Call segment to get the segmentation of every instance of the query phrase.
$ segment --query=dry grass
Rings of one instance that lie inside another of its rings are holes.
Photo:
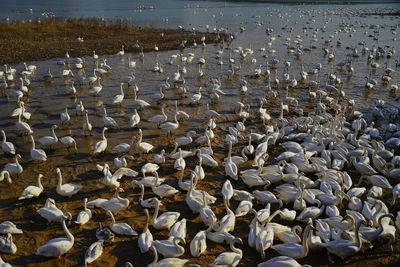
[[[206,38],[206,43],[214,42],[216,34],[212,33],[198,33],[193,37],[192,32],[181,30],[172,30],[149,28],[140,28],[130,27],[127,21],[120,20],[106,21],[97,18],[85,19],[68,19],[54,18],[52,19],[30,22],[17,21],[11,24],[3,23],[0,24],[0,64],[6,64],[19,62],[63,57],[67,50],[71,56],[77,56],[92,55],[94,49],[98,55],[116,53],[121,49],[121,45],[125,45],[125,52],[133,51],[132,45],[138,40],[144,51],[153,50],[155,43],[162,50],[177,49],[182,40],[187,40],[189,45],[195,40],[200,44],[200,39],[204,34]],[[76,37],[82,37],[85,41],[82,43],[76,42]],[[164,37],[159,36],[164,32]]]

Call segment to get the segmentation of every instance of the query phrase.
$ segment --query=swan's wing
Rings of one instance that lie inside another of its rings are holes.
[[[123,176],[126,175],[124,176],[136,177],[138,174],[139,173],[129,168],[127,168],[121,167],[123,168],[119,168],[113,175],[113,179],[119,179]]]

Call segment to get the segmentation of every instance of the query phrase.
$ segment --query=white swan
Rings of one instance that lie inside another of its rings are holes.
[[[179,127],[179,123],[177,119],[177,115],[175,112],[174,118],[174,122],[165,122],[160,125],[159,128],[166,131],[167,132],[167,136],[171,134],[171,131],[175,130]]]
[[[138,239],[138,245],[141,253],[145,253],[149,250],[152,245],[153,239],[153,237],[149,229],[148,230],[149,220],[149,213],[147,209],[145,209],[146,219],[145,227],[144,228],[142,234],[141,233]]]
[[[138,235],[136,231],[131,228],[127,223],[121,223],[115,224],[115,219],[111,211],[107,209],[106,213],[110,216],[112,221],[109,227],[114,233],[121,235],[135,236]]]
[[[237,166],[232,160],[231,155],[232,147],[232,143],[233,142],[229,141],[229,148],[228,157],[226,161],[225,162],[225,174],[227,175],[236,181],[238,180],[238,170]]]
[[[202,159],[202,163],[204,163],[204,165],[211,167],[216,167],[218,166],[218,162],[214,159],[213,159],[211,155],[205,154],[202,153],[200,149],[198,149],[196,150],[196,154],[200,160],[200,158]]]
[[[105,136],[105,131],[109,129],[106,127],[104,127],[102,131],[102,140],[99,141],[95,144],[93,153],[94,155],[104,152],[104,154],[107,147],[107,138]]]
[[[207,247],[207,243],[206,241],[207,237],[207,233],[211,231],[213,226],[212,223],[206,230],[200,231],[195,235],[190,243],[190,251],[192,256],[194,257],[198,257],[206,251]]]
[[[56,171],[58,175],[58,184],[56,190],[56,191],[59,195],[71,197],[75,194],[79,192],[83,187],[82,185],[78,185],[69,183],[66,184],[62,184],[62,176],[61,172],[59,168],[57,168]]]
[[[134,142],[134,135],[131,140],[130,144],[126,143],[121,143],[113,147],[112,150],[118,153],[118,154],[129,153]]]
[[[20,229],[18,229],[16,225],[10,221],[5,221],[1,223],[0,224],[0,234],[21,234],[24,232]]]
[[[22,193],[20,197],[18,199],[20,200],[32,198],[36,198],[40,196],[40,195],[43,191],[43,187],[41,183],[41,179],[43,176],[42,174],[38,174],[37,180],[38,186],[33,186],[31,185],[25,188]]]
[[[5,134],[4,130],[1,130],[3,137],[3,139],[1,145],[2,150],[7,153],[15,155],[15,147],[13,143],[8,141],[7,140],[6,134]]]
[[[230,240],[230,248],[233,252],[224,252],[218,255],[216,259],[215,259],[213,263],[209,264],[209,266],[229,266],[234,267],[238,265],[242,258],[243,252],[239,249],[233,246],[237,242],[241,243],[239,244],[243,244],[243,243],[241,238],[235,238]]]
[[[65,112],[62,112],[60,115],[60,119],[62,124],[66,123],[70,121],[70,116],[68,112],[68,104],[65,108]]]
[[[28,123],[21,121],[21,117],[22,113],[21,112],[18,116],[18,121],[16,125],[19,132],[23,134],[27,134],[29,135],[33,134],[33,132],[31,128]]]
[[[154,228],[159,230],[164,229],[170,229],[172,225],[176,222],[180,215],[180,213],[178,212],[164,212],[162,215],[158,216],[160,202],[157,198],[153,198],[152,201],[157,204],[156,205],[155,211],[151,220],[151,223]]]
[[[70,213],[68,212],[64,214],[61,210],[56,207],[54,199],[48,198],[47,199],[44,206],[41,208],[37,210],[37,213],[44,218],[47,219],[48,222],[55,221],[60,221],[64,220],[64,217],[68,215],[69,217]]]
[[[62,144],[66,146],[66,147],[69,152],[70,147],[73,146],[75,150],[76,153],[77,151],[77,147],[75,139],[70,136],[64,136],[60,138],[59,139],[59,140]]]
[[[36,255],[40,255],[48,257],[58,257],[64,254],[69,251],[72,247],[74,243],[74,237],[69,231],[67,227],[65,222],[66,218],[64,217],[62,221],[62,226],[64,231],[67,236],[67,238],[59,238],[53,239],[48,242],[44,245],[38,248],[35,253]]]
[[[235,227],[236,217],[233,211],[229,209],[228,199],[224,198],[224,203],[227,214],[221,219],[219,228],[216,229],[217,232],[231,232],[233,231]]]
[[[103,245],[105,241],[104,240],[100,240],[91,244],[87,250],[86,249],[85,256],[84,264],[86,267],[88,263],[91,263],[101,256],[103,252]]]
[[[140,120],[141,120],[140,116],[137,111],[137,109],[134,109],[134,111],[132,115],[131,116],[129,123],[129,127],[133,128],[134,127],[139,124]]]
[[[6,237],[0,236],[0,252],[10,254],[15,254],[17,250],[17,248],[14,242],[13,241],[12,236],[9,232]]]
[[[51,150],[51,145],[56,144],[58,141],[58,139],[56,135],[54,130],[59,127],[57,125],[53,125],[51,128],[52,136],[44,136],[38,139],[38,142],[41,143],[42,146],[46,146],[49,145]]]
[[[108,116],[107,115],[106,107],[103,107],[103,111],[104,113],[102,119],[105,127],[118,127],[118,124],[112,117]]]
[[[149,267],[182,267],[190,260],[185,259],[173,258],[165,258],[160,261],[158,261],[158,254],[156,249],[155,246],[151,246],[151,249],[154,254],[154,261],[150,264],[146,266]]]
[[[151,122],[157,123],[157,127],[159,127],[160,124],[166,121],[167,121],[167,116],[166,116],[164,108],[165,108],[165,104],[164,103],[161,107],[161,114],[155,115],[148,120]]]
[[[152,187],[152,191],[161,198],[176,194],[176,193],[180,192],[178,190],[171,186],[167,184],[164,184],[158,185],[159,183],[158,179],[159,180],[158,174],[156,171],[156,178]]]
[[[123,83],[121,83],[120,86],[120,94],[118,94],[113,97],[112,104],[121,104],[124,98]]]
[[[307,256],[309,250],[307,241],[311,238],[312,232],[312,228],[314,228],[310,225],[307,225],[306,229],[304,230],[303,235],[302,245],[295,243],[290,242],[282,244],[272,246],[271,248],[278,252],[280,254],[285,256],[289,256],[295,259],[299,259],[303,258]]]
[[[89,121],[88,116],[88,112],[89,111],[85,110],[85,120],[82,126],[83,133],[86,137],[86,133],[88,130],[90,135],[91,135],[92,125]]]
[[[85,198],[84,201],[84,206],[83,204],[84,210],[79,213],[75,222],[75,223],[79,225],[83,225],[87,223],[91,218],[92,217],[92,213],[90,209],[87,208],[87,198]]]
[[[18,161],[21,157],[21,156],[22,155],[19,154],[15,155],[15,163],[8,163],[4,166],[4,170],[5,170],[11,175],[15,174],[18,175],[23,172],[23,168]]]
[[[163,240],[154,240],[152,244],[156,249],[158,253],[162,254],[165,258],[172,258],[179,257],[184,254],[184,247],[178,244],[180,243],[184,243],[184,240],[180,237],[173,237],[173,239]]]
[[[156,208],[156,204],[151,198],[144,200],[144,185],[141,183],[139,183],[135,180],[133,180],[132,183],[133,186],[135,184],[139,186],[141,190],[141,194],[139,198],[139,201],[140,205],[144,208]]]
[[[163,148],[160,153],[161,154],[158,154],[154,155],[154,161],[156,164],[160,164],[165,163],[165,151]]]
[[[187,226],[186,222],[187,222],[186,218],[184,218],[179,221],[176,222],[171,229],[168,235],[170,240],[172,240],[175,238],[173,237],[178,237],[182,239],[184,244],[185,242],[186,244],[185,238],[186,240],[187,230]]]
[[[142,142],[143,134],[141,129],[139,129],[139,135],[138,140],[136,146],[140,153],[149,153],[154,147],[154,146],[146,142]]]
[[[186,163],[182,155],[182,151],[180,147],[178,152],[179,154],[179,158],[175,160],[174,165],[174,169],[181,170],[179,171],[184,171],[185,167],[186,167]]]
[[[32,159],[35,160],[41,161],[45,161],[47,160],[47,156],[44,150],[40,149],[35,149],[35,143],[34,139],[32,135],[30,135],[31,143],[32,141],[32,146],[30,150],[30,154]]]
[[[98,84],[96,85],[98,86],[93,86],[88,92],[88,94],[94,96],[98,96],[99,94],[102,90],[102,86],[100,82],[100,79],[97,79]]]

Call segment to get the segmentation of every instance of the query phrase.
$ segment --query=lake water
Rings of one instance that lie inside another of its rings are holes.
[[[19,249],[15,255],[2,254],[3,259],[17,266],[82,266],[85,249],[94,241],[98,220],[109,226],[110,220],[101,209],[93,209],[93,220],[81,227],[74,224],[69,226],[76,239],[74,247],[64,256],[57,259],[46,259],[34,255],[36,249],[51,239],[64,235],[58,223],[48,224],[35,213],[50,196],[63,211],[71,211],[74,217],[82,210],[83,198],[112,198],[113,192],[101,184],[102,174],[96,170],[96,164],[111,163],[116,155],[110,148],[122,142],[128,142],[138,129],[127,126],[134,111],[132,88],[125,88],[125,99],[121,106],[111,104],[112,97],[120,92],[120,80],[134,71],[140,98],[149,102],[153,106],[139,111],[141,121],[139,127],[143,130],[144,140],[155,146],[154,152],[159,153],[164,148],[168,153],[173,150],[172,139],[183,135],[190,130],[196,131],[196,137],[203,135],[208,118],[204,113],[207,103],[222,115],[217,119],[216,138],[212,142],[214,156],[221,163],[227,152],[225,137],[229,126],[233,126],[240,118],[233,112],[232,102],[240,101],[249,106],[251,119],[246,121],[246,133],[265,131],[259,118],[259,99],[267,95],[269,82],[265,77],[257,78],[253,75],[258,67],[264,72],[269,68],[271,72],[269,81],[272,83],[277,78],[282,82],[275,87],[277,98],[264,106],[275,120],[279,115],[281,101],[286,95],[285,85],[282,84],[283,74],[291,75],[289,81],[295,77],[299,82],[301,69],[309,73],[308,79],[319,82],[321,90],[327,83],[342,80],[336,86],[342,89],[348,99],[355,99],[355,108],[365,112],[369,122],[377,98],[387,101],[383,109],[385,118],[376,121],[383,134],[392,108],[399,109],[398,92],[389,90],[390,86],[400,83],[399,68],[395,69],[400,45],[398,39],[399,17],[363,16],[363,13],[386,11],[391,7],[398,8],[398,4],[367,4],[367,5],[281,5],[271,3],[223,2],[223,1],[0,1],[0,18],[35,19],[42,16],[119,18],[132,20],[132,25],[176,28],[180,25],[188,29],[215,31],[222,28],[236,36],[232,42],[195,48],[187,47],[184,51],[146,52],[143,61],[138,59],[138,53],[126,53],[122,58],[115,55],[100,56],[113,68],[100,79],[104,88],[98,97],[87,95],[91,85],[85,83],[78,86],[77,77],[92,76],[94,65],[93,57],[86,56],[86,74],[72,67],[56,65],[56,59],[28,63],[37,66],[37,71],[30,75],[30,92],[23,97],[27,110],[33,114],[30,123],[34,130],[34,139],[49,134],[49,128],[55,123],[61,126],[56,130],[58,136],[73,135],[78,145],[78,154],[67,151],[59,144],[54,152],[46,148],[48,159],[44,164],[32,161],[30,157],[31,144],[27,138],[19,136],[15,125],[16,120],[8,115],[15,109],[14,89],[19,89],[21,83],[17,80],[5,90],[10,97],[0,97],[0,128],[5,130],[9,141],[12,141],[21,155],[25,171],[10,186],[0,183],[0,220],[11,220],[24,230],[24,235],[14,235],[14,241]],[[147,120],[160,112],[160,105],[152,98],[167,77],[172,77],[178,68],[188,71],[185,75],[188,98],[180,96],[178,89],[166,89],[166,98],[161,102],[166,104],[166,113],[170,122],[175,111],[175,103],[192,117],[180,125],[170,138]],[[125,261],[132,261],[136,266],[146,266],[153,258],[151,253],[139,254],[136,238],[117,237],[115,242],[105,247],[103,256],[93,266],[123,266]],[[227,179],[223,166],[206,168],[206,180],[199,181],[198,188],[218,197],[217,203],[211,207],[220,220],[226,213],[222,202],[221,185]],[[121,196],[131,199],[130,207],[118,214],[117,222],[127,222],[140,233],[144,223],[143,210],[137,201],[139,193],[129,185],[131,178],[120,179],[125,192]],[[188,240],[205,227],[197,215],[193,215],[185,203],[186,191],[163,199],[163,211],[180,211],[188,219]],[[234,234],[243,238],[244,257],[240,266],[253,266],[262,261],[258,253],[246,244],[251,215],[238,218]],[[118,129],[106,131],[109,142],[106,156],[94,157],[91,154],[103,128],[102,107],[120,124]],[[65,181],[84,185],[84,189],[71,199],[56,194],[56,167],[61,168]],[[189,241],[185,246],[186,252],[182,257],[206,267],[217,255],[229,247],[208,242],[207,254],[194,259],[189,252]],[[42,173],[45,191],[41,197],[24,203],[16,199],[27,185],[36,184],[36,174]],[[287,93],[298,100],[299,107],[312,112],[318,100],[312,100],[304,83]],[[75,105],[82,101],[93,125],[93,137],[82,134],[83,117],[75,114]],[[177,188],[178,174],[171,159],[159,169],[160,176],[166,177],[167,183]],[[226,94],[211,102],[211,96],[206,93],[210,78],[221,78],[221,88]],[[328,264],[325,253],[310,252],[309,256],[300,261],[314,266]],[[134,148],[135,159],[127,166],[137,171],[148,161],[152,161],[154,153],[140,156]],[[201,85],[205,89],[199,105],[188,104]],[[69,105],[71,124],[60,125],[60,114]],[[267,149],[271,156],[267,164],[275,164],[274,156],[283,151],[279,145]],[[395,70],[389,83],[381,81],[386,66]],[[188,179],[189,171],[198,163],[193,157],[188,159],[184,179]],[[336,65],[351,58],[353,74]],[[77,96],[71,98],[65,90],[76,80]],[[61,71],[71,67],[75,74],[75,78],[62,78]],[[365,89],[366,76],[378,81],[373,89]],[[207,61],[202,67],[204,78],[198,77],[198,62],[201,56]],[[354,267],[370,264],[363,254],[355,261]],[[151,229],[157,239],[166,239],[168,232]],[[53,82],[44,82],[43,77],[50,68],[54,76]],[[233,147],[235,156],[248,141],[242,140]],[[235,189],[249,190],[241,181],[232,181]],[[248,92],[240,94],[241,80],[247,80]],[[153,68],[158,61],[164,69],[163,73],[153,73]],[[137,61],[136,68],[128,68],[129,57]],[[328,92],[333,102],[339,98],[337,91]],[[239,68],[236,75],[227,75],[232,66]],[[335,54],[330,61],[324,52],[324,48]],[[279,58],[276,69],[266,63]],[[240,51],[247,48],[253,52],[240,57]],[[18,74],[24,69],[22,64],[14,64]],[[1,158],[1,164],[13,162],[13,158]],[[373,265],[381,265],[388,262],[378,258]],[[155,195],[147,187],[145,199]],[[390,201],[390,192],[388,190],[382,200]],[[398,257],[399,245],[396,242],[394,257]],[[278,255],[268,249],[267,258]],[[255,202],[254,207],[258,210],[265,206]],[[316,65],[321,64],[321,71],[314,73]],[[239,202],[231,200],[233,210]],[[249,162],[239,170],[252,167]],[[361,53],[365,46],[372,52]],[[285,115],[289,120],[297,115]],[[284,62],[290,62],[290,67],[285,67]],[[375,68],[371,64],[378,63],[380,66]],[[170,66],[171,56],[176,56]],[[328,78],[335,74],[336,80]],[[195,36],[198,43],[201,35]]]

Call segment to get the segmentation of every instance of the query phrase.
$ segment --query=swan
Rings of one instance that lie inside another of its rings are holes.
[[[115,236],[114,235],[112,231],[107,227],[106,226],[103,230],[101,222],[98,223],[98,228],[96,230],[96,236],[98,240],[104,240],[104,242],[111,242],[113,241]]]
[[[141,253],[145,253],[149,250],[152,245],[153,239],[153,237],[149,229],[148,230],[149,218],[149,213],[147,209],[145,209],[146,219],[145,227],[144,228],[142,234],[141,233],[138,239],[138,245]]]
[[[296,260],[290,257],[286,256],[279,256],[272,258],[267,261],[263,262],[258,264],[257,267],[295,267],[310,266],[308,265],[303,265],[299,264]]]
[[[178,110],[178,105],[176,100],[175,102],[175,113],[177,116],[177,118],[179,121],[188,120],[190,117],[186,112],[182,110]]]
[[[216,167],[218,166],[218,162],[212,158],[212,156],[207,154],[203,154],[200,149],[197,149],[195,155],[200,159],[201,157],[202,162],[205,165],[211,167]]]
[[[110,210],[106,210],[107,215],[109,215],[110,216],[112,221],[109,227],[114,233],[121,235],[135,236],[138,235],[136,231],[131,228],[127,223],[121,223],[115,224],[115,219],[111,211]]]
[[[85,255],[84,266],[87,266],[88,263],[91,263],[101,256],[103,252],[103,248],[104,240],[100,240],[91,244],[87,250],[86,249]]]
[[[130,150],[134,142],[134,135],[131,140],[130,144],[126,143],[121,143],[113,147],[112,150],[118,153],[118,154],[129,153]]]
[[[44,150],[40,149],[35,149],[35,143],[34,139],[32,135],[30,135],[31,143],[32,141],[32,146],[30,150],[30,154],[32,159],[35,160],[41,161],[45,161],[47,160],[47,156]]]
[[[89,121],[88,116],[88,112],[85,108],[85,120],[82,126],[83,133],[86,137],[86,131],[89,131],[90,136],[91,135],[92,125]]]
[[[183,239],[180,237],[173,237],[172,239],[164,240],[155,240],[152,242],[152,246],[156,247],[157,252],[161,254],[166,258],[172,258],[179,257],[184,254],[184,247],[180,246],[179,243],[185,243]]]
[[[245,215],[249,213],[253,206],[253,204],[250,198],[247,200],[242,200],[239,204],[235,211],[235,213],[236,217],[240,217]]]
[[[155,203],[152,199],[148,199],[144,200],[144,185],[142,183],[138,183],[138,182],[134,180],[133,179],[132,184],[136,184],[140,187],[141,191],[141,194],[139,198],[139,203],[140,203],[142,207],[147,208],[156,208],[156,204]]]
[[[30,135],[34,133],[33,132],[31,128],[28,123],[21,121],[21,117],[22,113],[21,112],[18,116],[18,121],[16,125],[18,130],[21,134],[26,134]]]
[[[151,264],[147,265],[147,267],[182,267],[190,260],[185,259],[173,258],[165,258],[160,261],[158,261],[158,255],[157,250],[155,246],[151,246],[151,249],[154,255],[155,255],[154,260]]]
[[[57,125],[53,125],[51,128],[52,136],[44,136],[40,138],[39,138],[38,142],[43,146],[49,145],[51,150],[51,145],[56,144],[58,141],[58,139],[54,131],[54,130],[59,127]]]
[[[187,204],[194,214],[195,213],[199,213],[201,208],[203,207],[203,203],[201,198],[200,197],[193,194],[194,184],[195,183],[194,180],[198,178],[194,175],[191,175],[191,179],[190,188],[188,192],[187,191],[186,202]],[[182,171],[183,173],[183,170]]]
[[[184,171],[185,167],[186,167],[186,163],[184,159],[183,160],[182,151],[180,147],[178,152],[179,154],[179,158],[175,160],[174,164],[174,168],[178,170]]]
[[[126,159],[128,159],[133,160],[134,158],[133,156],[129,155],[122,155],[124,156],[114,158],[114,161],[113,161],[116,168],[126,167],[127,166],[127,162]]]
[[[325,205],[322,205],[320,208],[312,206],[310,207],[305,208],[297,217],[296,220],[301,221],[307,221],[309,218],[314,219],[318,218],[321,215],[325,208]]]
[[[95,144],[93,153],[94,155],[104,152],[104,154],[107,147],[107,138],[105,136],[105,131],[109,129],[106,127],[104,127],[102,131],[102,140],[99,141]]]
[[[11,180],[10,175],[8,171],[4,170],[0,172],[0,182],[2,182],[5,178],[10,185],[12,182],[12,178]]]
[[[22,155],[18,154],[16,155],[15,156],[15,163],[8,163],[4,166],[4,170],[8,172],[10,176],[11,175],[14,174],[18,175],[23,172],[23,168],[18,161],[21,157],[21,156]]]
[[[384,232],[384,227],[382,221],[383,219],[387,217],[392,219],[393,220],[394,220],[394,216],[391,214],[384,214],[379,217],[378,222],[379,226],[378,229],[377,229],[370,227],[360,227],[359,231],[360,231],[361,236],[365,239],[370,240],[368,241],[373,241],[383,234]]]
[[[212,223],[208,228],[207,230],[200,231],[195,235],[190,243],[190,251],[192,256],[194,257],[198,257],[206,251],[207,247],[207,243],[206,241],[207,237],[207,233],[210,232],[213,226]]]
[[[5,221],[1,223],[0,224],[0,234],[21,234],[24,232],[20,229],[18,229],[16,225],[10,221]]]
[[[226,175],[227,175],[236,181],[238,180],[238,170],[237,166],[232,160],[231,155],[232,147],[232,143],[233,142],[229,141],[229,148],[228,157],[226,161],[225,162],[225,171]]]
[[[204,170],[202,166],[202,160],[200,157],[199,162],[199,164],[195,166],[195,168],[194,173],[199,180],[203,180],[205,178],[205,174]]]
[[[37,213],[44,218],[47,219],[48,222],[55,221],[59,221],[63,220],[65,216],[70,216],[70,213],[68,212],[64,214],[61,210],[56,207],[54,199],[48,198],[45,203],[44,207],[41,208],[37,210]]]
[[[184,218],[176,222],[171,229],[168,235],[170,240],[172,240],[175,238],[173,237],[178,237],[182,239],[184,244],[185,243],[186,243],[185,239],[186,239],[187,232],[187,228],[186,224],[187,220]]]
[[[103,87],[102,86],[100,82],[100,79],[97,79],[98,84],[96,85],[98,86],[93,86],[88,92],[88,94],[94,96],[98,96],[100,92],[101,92]]]
[[[146,142],[142,142],[143,134],[141,129],[139,129],[139,133],[138,140],[136,146],[140,153],[149,153],[154,147],[154,146]]]
[[[278,203],[280,208],[281,206],[282,208],[283,203],[281,199],[276,198],[276,196],[269,191],[262,191],[257,190],[253,191],[253,194],[257,200],[264,204],[269,203]]]
[[[3,139],[1,145],[2,150],[7,153],[15,155],[15,147],[13,143],[8,141],[7,143],[7,140],[6,135],[4,131],[5,130],[1,130],[3,137]]]
[[[180,192],[178,190],[171,186],[167,184],[164,184],[158,185],[159,183],[158,179],[159,180],[158,174],[156,171],[156,180],[155,178],[154,183],[152,186],[152,191],[161,198],[176,194],[176,193]]]
[[[83,225],[87,223],[91,218],[92,217],[92,213],[90,209],[87,208],[87,198],[85,198],[84,201],[84,206],[83,204],[84,210],[79,213],[75,222],[75,223],[79,225]]]
[[[365,222],[361,220],[357,222],[356,229],[356,242],[341,239],[328,242],[329,243],[322,243],[322,245],[321,246],[326,248],[327,249],[329,260],[330,258],[330,254],[333,254],[338,256],[342,259],[355,254],[361,249],[360,233],[359,232],[360,226]]]
[[[181,137],[177,138],[173,141],[173,143],[175,146],[175,148],[186,145],[189,145],[193,141],[192,137],[196,134],[196,132],[192,130],[188,132],[187,133],[185,137]]]
[[[131,117],[129,122],[129,126],[132,128],[139,124],[140,120],[141,119],[139,113],[138,115],[137,109],[134,109],[134,111]]]
[[[66,217],[64,217],[61,223],[64,231],[67,236],[67,238],[59,238],[53,239],[48,242],[44,245],[38,248],[35,253],[36,255],[40,255],[48,257],[58,257],[64,254],[69,251],[72,247],[74,243],[74,237],[69,231],[65,223]]]
[[[206,194],[205,191],[202,191],[202,195],[203,205],[200,209],[199,212],[202,219],[203,223],[207,226],[213,225],[212,229],[217,230],[219,227],[217,223],[217,217],[208,205],[206,198]]]
[[[120,94],[118,94],[113,97],[112,104],[121,104],[124,98],[123,83],[121,83],[120,86]]]
[[[66,184],[62,184],[62,176],[61,172],[59,168],[57,168],[56,171],[58,175],[58,184],[56,190],[56,191],[59,195],[71,197],[75,194],[79,192],[83,187],[82,185],[78,185],[69,183]]]
[[[307,256],[309,249],[307,241],[311,238],[312,232],[313,227],[311,225],[307,225],[306,229],[304,231],[303,236],[302,245],[290,242],[282,244],[277,245],[273,245],[271,248],[278,252],[278,253],[282,255],[291,257],[295,259],[299,259],[303,258]]]
[[[109,127],[118,127],[118,124],[112,117],[108,116],[107,115],[106,107],[103,107],[103,109],[104,113],[102,118],[103,120],[104,126]]]
[[[142,108],[147,107],[152,106],[149,103],[144,100],[140,99],[139,100],[137,96],[137,92],[138,91],[134,90],[134,96],[133,105],[135,106],[139,106],[140,109],[144,109]]]
[[[65,112],[62,112],[60,115],[60,119],[62,124],[67,123],[70,121],[70,116],[68,112],[68,104],[65,108]]]
[[[6,237],[4,237],[0,236],[0,252],[5,253],[11,254],[15,254],[17,250],[17,248],[15,244],[12,239],[12,236],[9,232]]]
[[[77,147],[75,139],[74,139],[70,136],[64,136],[60,138],[59,139],[59,140],[62,144],[66,146],[66,147],[69,152],[70,147],[73,146],[75,150],[76,153],[77,151]]]
[[[233,252],[224,252],[218,255],[216,259],[215,259],[213,263],[209,264],[209,266],[230,266],[234,267],[238,265],[242,258],[243,252],[239,249],[234,246],[234,244],[238,242],[238,243],[243,244],[242,239],[240,238],[234,238],[230,240],[230,248]]]
[[[146,162],[146,164],[142,166],[141,171],[143,175],[144,178],[146,174],[148,172],[154,173],[152,174],[155,175],[155,174],[159,168],[160,167],[156,164],[148,162],[147,164]]]
[[[104,210],[108,210],[112,212],[113,214],[117,215],[118,212],[128,207],[130,202],[127,198],[121,198],[119,195],[120,192],[124,192],[122,188],[116,188],[114,197],[108,200],[104,201],[100,203],[100,207],[104,209]]]
[[[31,185],[25,188],[22,193],[20,197],[18,199],[20,200],[32,198],[38,198],[43,191],[43,187],[41,183],[41,179],[43,176],[42,174],[38,174],[37,180],[38,186],[33,186]]]
[[[230,232],[234,230],[236,218],[235,214],[231,209],[230,211],[228,201],[225,197],[224,199],[224,203],[227,214],[221,219],[219,228],[217,228],[216,232]]]
[[[174,118],[174,122],[165,122],[160,125],[159,124],[159,128],[166,131],[167,132],[167,136],[171,134],[171,131],[175,130],[179,127],[179,123],[177,119],[177,113],[175,113]]]
[[[128,67],[131,68],[135,68],[136,66],[136,61],[135,60],[131,60],[131,57],[128,57]]]
[[[158,154],[154,155],[154,161],[156,164],[160,164],[165,163],[165,151],[163,148],[160,153],[161,154]]]
[[[159,230],[164,229],[170,229],[172,225],[176,222],[180,215],[180,213],[178,212],[165,212],[159,216],[158,217],[159,207],[161,203],[157,198],[153,198],[152,200],[156,205],[155,211],[151,220],[151,223],[154,228]]]
[[[165,123],[163,122],[167,121],[167,117],[165,113],[165,105],[164,103],[161,107],[161,114],[155,115],[148,120],[151,122],[157,123],[157,127],[159,127],[161,123]]]

